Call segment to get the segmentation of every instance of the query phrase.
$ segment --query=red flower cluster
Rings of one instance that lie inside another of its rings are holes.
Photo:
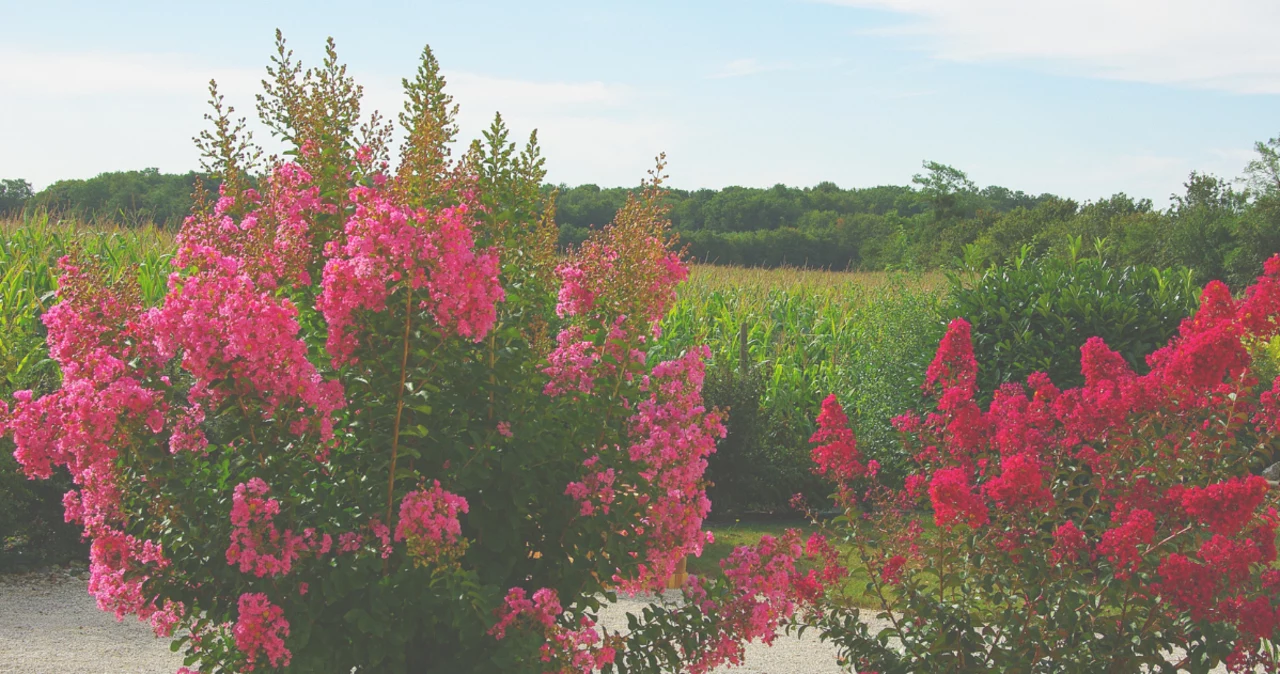
[[[936,397],[935,411],[922,415],[910,411],[893,419],[920,468],[887,503],[889,510],[915,507],[927,492],[937,526],[969,525],[985,564],[1050,565],[1040,573],[1055,574],[1065,564],[1089,566],[1098,582],[1119,583],[1127,592],[1160,597],[1191,616],[1193,623],[1225,623],[1239,630],[1233,667],[1257,662],[1257,639],[1280,637],[1280,573],[1267,567],[1277,558],[1275,492],[1262,477],[1245,475],[1254,443],[1266,445],[1280,429],[1280,378],[1261,388],[1253,373],[1249,347],[1280,335],[1280,258],[1267,261],[1264,275],[1238,300],[1218,281],[1205,286],[1199,312],[1182,322],[1176,337],[1148,357],[1149,372],[1141,375],[1099,338],[1089,339],[1081,349],[1082,386],[1060,391],[1042,372],[1031,375],[1024,384],[1002,385],[984,410],[976,401],[976,371],[968,322],[953,320],[926,375],[925,389]],[[838,479],[855,475],[856,444],[837,405],[830,397],[823,405],[813,458],[816,471]],[[911,555],[886,552],[877,578],[893,584],[908,567]],[[1191,629],[1188,623],[1168,624],[1168,634]],[[892,511],[867,517],[887,519]]]
[[[1141,560],[1143,555],[1137,546],[1151,543],[1155,535],[1156,519],[1151,512],[1141,509],[1135,509],[1128,512],[1127,516],[1118,527],[1109,529],[1103,533],[1096,549],[1098,555],[1107,558],[1114,565],[1116,577],[1123,579],[1127,577]]]
[[[947,527],[961,521],[974,529],[989,522],[988,509],[980,495],[974,491],[963,468],[942,468],[934,473],[928,489],[934,511],[935,522],[938,526]]]
[[[810,443],[819,445],[812,450],[812,458],[816,466],[816,472],[838,481],[844,481],[863,476],[867,471],[867,466],[862,463],[848,419],[835,395],[831,394],[824,401],[817,422],[819,429],[810,439]]]
[[[1089,546],[1085,534],[1071,521],[1069,520],[1057,528],[1053,533],[1054,543],[1049,553],[1051,562],[1056,565],[1069,561],[1077,561],[1083,552],[1087,551]]]
[[[1182,505],[1188,515],[1209,527],[1212,532],[1233,537],[1255,518],[1257,509],[1265,502],[1269,486],[1264,478],[1255,475],[1247,478],[1232,478],[1226,481],[1207,485],[1203,487],[1191,487],[1176,490]]]

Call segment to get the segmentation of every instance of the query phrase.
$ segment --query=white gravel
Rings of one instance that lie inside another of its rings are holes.
[[[29,574],[0,575],[0,674],[173,674],[182,664],[182,656],[169,650],[169,640],[156,638],[149,626],[127,616],[124,622],[116,622],[114,616],[100,611],[86,590],[86,574],[81,570],[58,570]],[[747,646],[744,666],[719,671],[756,674],[837,674],[842,671],[835,663],[834,649],[809,632],[803,639],[781,634],[771,648],[757,643]],[[602,623],[610,629],[626,629],[626,611],[638,612],[649,600],[625,598],[603,612]]]
[[[86,590],[87,574],[79,570],[43,572],[36,574],[0,575],[0,672],[8,674],[173,674],[182,664],[182,655],[170,652],[168,639],[157,639],[149,626],[131,618],[118,624],[112,615],[100,611]]]

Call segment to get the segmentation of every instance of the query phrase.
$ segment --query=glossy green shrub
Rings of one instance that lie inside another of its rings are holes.
[[[980,363],[978,389],[988,398],[1001,383],[1024,380],[1027,375],[1040,370],[1065,387],[1083,383],[1078,364],[1079,349],[1089,337],[1100,336],[1138,372],[1146,372],[1145,356],[1166,342],[1176,331],[1180,322],[1198,307],[1198,293],[1190,269],[1161,269],[1149,266],[1121,267],[1107,263],[1105,256],[1080,259],[1078,239],[1067,259],[1047,258],[1031,261],[1023,254],[1009,263],[950,275],[951,293],[944,311],[946,318],[964,318],[972,324],[975,355]]]

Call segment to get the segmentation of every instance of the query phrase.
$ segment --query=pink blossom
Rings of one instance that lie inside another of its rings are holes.
[[[462,497],[443,490],[437,479],[431,489],[409,492],[401,502],[394,540],[407,542],[410,554],[432,560],[457,554],[460,550],[461,525],[458,518],[459,514],[468,512],[468,502]]]
[[[237,649],[244,653],[247,659],[246,671],[253,671],[264,654],[272,667],[288,666],[291,659],[291,653],[285,645],[284,639],[290,635],[290,625],[281,608],[271,603],[264,593],[244,593],[238,598],[238,619],[232,631]]]

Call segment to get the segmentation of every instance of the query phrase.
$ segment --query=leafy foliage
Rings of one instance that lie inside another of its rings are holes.
[[[984,269],[950,275],[951,291],[944,313],[946,318],[965,318],[972,327],[974,350],[979,362],[979,392],[988,399],[1003,383],[1023,381],[1032,372],[1044,372],[1063,386],[1078,386],[1083,379],[1073,357],[1090,338],[1100,337],[1124,357],[1131,367],[1142,373],[1146,368],[1145,357],[1174,335],[1180,322],[1197,307],[1197,296],[1192,273],[1185,269],[1159,269],[1151,266],[1119,267],[1108,263],[1104,257],[1079,258],[1079,242],[1069,257],[1030,261],[1021,256],[1008,265],[992,265]]]
[[[667,357],[700,342],[709,345],[715,364],[708,372],[707,399],[726,409],[729,434],[711,460],[708,476],[713,483],[713,511],[723,517],[739,512],[791,512],[790,498],[800,492],[817,504],[823,497],[820,484],[808,468],[806,441],[815,430],[811,418],[827,390],[837,390],[850,401],[856,425],[870,453],[880,459],[890,480],[905,478],[906,459],[888,420],[919,403],[924,370],[943,325],[938,316],[940,297],[933,277],[806,273],[796,270],[766,271],[700,267],[683,289],[663,323],[662,334],[652,353]]]
[[[26,208],[55,213],[58,217],[86,222],[99,221],[134,226],[153,224],[175,230],[191,209],[191,196],[200,181],[208,182],[205,176],[193,172],[185,174],[162,174],[155,167],[136,171],[107,172],[88,179],[74,179],[57,181],[29,198],[26,203]],[[217,184],[207,184],[208,189],[216,189]]]
[[[1220,177],[1194,172],[1166,210],[1122,193],[1083,203],[1049,194],[1033,195],[996,185],[980,187],[961,169],[928,160],[910,185],[843,189],[828,181],[806,188],[778,185],[768,188],[727,187],[720,190],[668,190],[663,197],[676,232],[694,259],[710,264],[777,267],[794,266],[846,270],[923,270],[955,267],[962,259],[981,264],[1008,262],[1014,258],[1069,257],[1073,240],[1110,242],[1108,259],[1120,266],[1190,267],[1200,283],[1214,278],[1245,285],[1260,272],[1263,261],[1280,248],[1280,193],[1277,189],[1277,140],[1256,144],[1257,157],[1245,167],[1244,191]],[[187,212],[194,179],[206,177],[213,183],[223,178],[207,160],[202,175],[173,176],[147,171],[104,174],[86,181],[61,181],[25,201],[28,205],[91,219],[111,219],[132,224],[149,218],[164,226],[175,226]],[[581,243],[611,220],[635,189],[587,184],[574,187],[539,185],[544,196],[557,192],[555,219],[561,225],[557,242],[562,249]],[[197,140],[204,157],[228,153],[220,142],[239,148],[242,164],[230,167],[230,179],[252,183],[261,169],[247,130],[238,124],[214,85],[210,91],[213,112],[207,116],[222,136],[203,133]],[[372,147],[385,147],[387,127],[379,119],[360,124],[358,104],[345,119],[332,122],[362,135]],[[283,122],[324,126],[323,116],[278,107],[269,112],[270,126],[287,135]],[[415,110],[428,103],[440,110],[448,109],[447,94],[435,90],[408,104]],[[272,91],[293,91],[286,82],[275,82]],[[337,69],[325,81],[337,83]]]

